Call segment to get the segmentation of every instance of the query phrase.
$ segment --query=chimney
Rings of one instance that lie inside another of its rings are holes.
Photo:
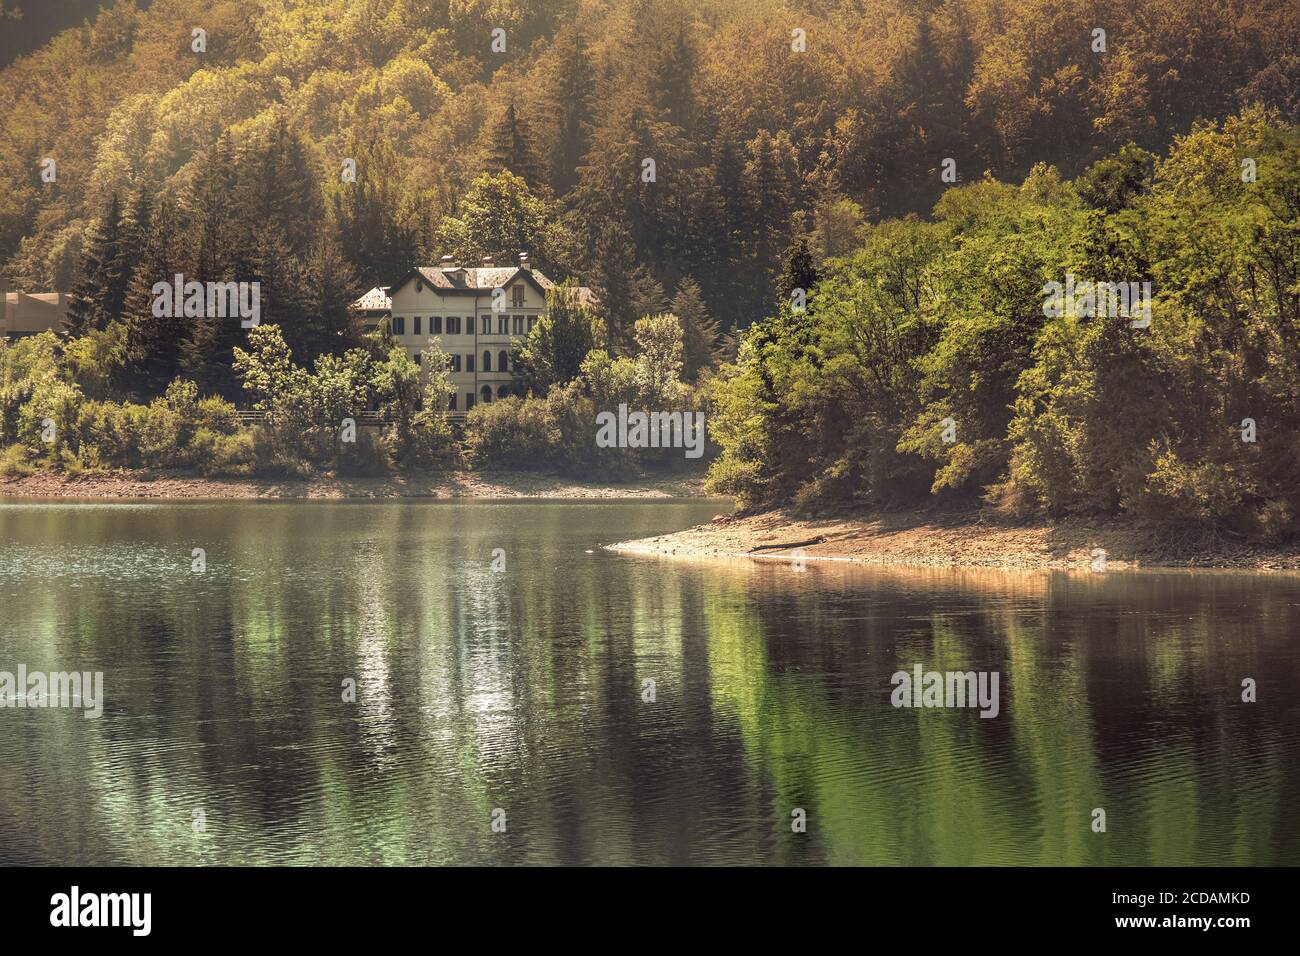
[[[440,265],[443,270],[455,270],[457,267],[456,261],[452,255],[445,255],[441,257]]]
[[[528,253],[524,252],[519,254],[519,266],[521,269],[530,271],[530,261]]]
[[[493,267],[494,263],[494,258],[491,256],[482,256],[482,266],[485,268],[489,268]]]

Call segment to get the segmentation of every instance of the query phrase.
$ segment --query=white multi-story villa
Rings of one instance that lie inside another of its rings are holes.
[[[488,402],[509,395],[513,379],[510,358],[512,344],[523,340],[546,310],[546,292],[556,284],[530,265],[527,253],[520,255],[518,266],[497,267],[491,258],[484,258],[481,267],[467,268],[445,255],[438,267],[418,267],[388,289],[372,289],[355,306],[371,322],[379,322],[386,307],[394,341],[406,348],[413,361],[422,362],[422,353],[435,341],[451,358],[451,380],[455,390],[448,405],[451,411],[468,411],[477,402]],[[584,302],[592,302],[591,290],[582,287],[579,294]]]

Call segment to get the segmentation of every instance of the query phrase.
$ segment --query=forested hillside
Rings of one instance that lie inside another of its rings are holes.
[[[772,285],[792,236],[808,232],[823,254],[847,252],[859,221],[930,209],[942,191],[941,162],[953,158],[959,183],[991,174],[1016,181],[1042,160],[1069,177],[1127,141],[1157,151],[1198,118],[1221,118],[1256,100],[1272,104],[1293,120],[1300,105],[1300,13],[1290,0],[850,0],[783,4],[759,0],[159,0],[143,10],[124,0],[0,73],[0,258],[21,288],[71,289],[116,200],[126,226],[140,203],[165,211],[169,254],[195,274],[219,267],[214,250],[277,261],[266,266],[366,289],[442,252],[512,254],[524,243],[540,263],[604,289],[617,329],[658,307],[689,275],[726,331],[770,311]],[[527,183],[471,191],[476,176],[506,167]],[[340,188],[344,159],[358,162],[357,189]],[[302,311],[283,276],[281,312]],[[42,160],[57,162],[57,181],[42,181]],[[656,181],[641,181],[645,158],[656,161]],[[205,30],[205,52],[192,50],[195,27]],[[509,213],[484,226],[484,205]],[[231,220],[232,235],[218,238],[220,214]],[[247,194],[219,211],[210,204],[242,192]],[[492,30],[500,28],[506,49],[494,52]]]
[[[815,269],[808,257],[792,256],[790,284],[812,290],[802,312],[783,302],[778,316],[754,326],[715,386],[713,433],[725,449],[710,474],[715,488],[755,505],[861,503],[884,508],[983,498],[1013,513],[1132,515],[1199,533],[1209,530],[1284,540],[1300,527],[1300,189],[1300,127],[1277,124],[1258,106],[1220,124],[1200,124],[1161,158],[1130,146],[1094,164],[1072,183],[1042,164],[1018,186],[990,181],[954,188],[941,198],[932,220],[904,219],[867,227],[860,250]],[[1072,276],[1083,282],[1149,282],[1149,312],[1054,309],[1045,289]]]
[[[990,501],[1009,511],[1137,515],[1283,539],[1300,528],[1300,137],[1300,6],[1289,0],[814,0],[788,5],[762,0],[155,0],[145,10],[123,0],[0,72],[0,262],[18,288],[76,291],[72,338],[0,350],[0,435],[18,468],[37,460],[64,467],[163,461],[231,470],[293,466],[309,432],[317,460],[364,469],[369,461],[331,439],[343,411],[383,407],[390,464],[454,460],[436,374],[426,384],[403,350],[359,340],[347,309],[355,295],[446,254],[511,260],[522,250],[555,277],[578,276],[600,296],[597,316],[564,291],[513,360],[518,385],[534,395],[474,410],[464,447],[472,461],[627,471],[637,460],[592,452],[589,427],[600,407],[709,408],[713,487],[750,503],[912,505],[935,497]],[[259,281],[265,330],[253,336],[228,319],[152,317],[151,285],[178,272],[191,279]],[[1068,277],[1149,287],[1148,323],[1134,328],[1129,315],[1050,315],[1043,289]],[[217,396],[267,408],[278,444],[264,455]],[[41,435],[45,420],[62,422],[56,444]]]

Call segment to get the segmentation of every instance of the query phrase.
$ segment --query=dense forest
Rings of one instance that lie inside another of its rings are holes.
[[[1266,101],[1292,120],[1300,106],[1300,15],[1290,0],[814,0],[786,5],[765,0],[156,0],[143,10],[123,0],[0,73],[0,261],[19,288],[71,289],[114,203],[127,220],[138,202],[167,210],[180,238],[168,247],[196,271],[218,267],[212,247],[277,260],[281,269],[338,271],[312,243],[331,239],[363,290],[449,251],[514,253],[525,242],[543,265],[602,289],[619,328],[656,309],[690,276],[725,330],[746,326],[767,312],[782,256],[795,234],[810,233],[824,255],[849,251],[858,222],[930,210],[944,188],[942,160],[954,159],[957,182],[1022,179],[1039,161],[1055,165],[1067,179],[1127,142],[1158,152],[1199,118],[1223,118],[1251,102]],[[529,195],[513,197],[510,220],[475,233],[474,180],[505,167],[525,179]],[[215,239],[211,197],[230,195],[232,184],[246,187],[248,209],[226,208],[237,235]],[[357,189],[341,189],[340,167],[349,157],[358,163]],[[655,183],[641,181],[644,158],[656,160]],[[57,181],[42,181],[42,160],[57,162]],[[205,30],[204,52],[194,52],[193,29]]]
[[[719,446],[712,483],[752,504],[847,501],[905,505],[933,495],[991,499],[1012,510],[1144,511],[1289,534],[1300,507],[1286,480],[1297,468],[1295,123],[1300,111],[1300,8],[1288,0],[696,0],[155,0],[146,6],[121,0],[0,71],[0,263],[14,287],[78,292],[71,343],[47,354],[10,357],[0,436],[11,442],[32,387],[14,384],[40,366],[82,396],[195,409],[196,396],[170,388],[178,376],[212,399],[244,400],[252,373],[272,360],[297,362],[296,396],[363,366],[369,401],[382,391],[410,418],[421,401],[390,357],[359,341],[346,307],[358,293],[444,255],[511,257],[525,249],[548,274],[579,277],[599,294],[598,314],[551,326],[592,351],[529,381],[535,401],[480,412],[483,453],[526,424],[540,447],[602,395],[709,405]],[[235,322],[154,320],[147,308],[151,283],[179,271],[192,278],[258,280],[275,337],[252,343]],[[1042,286],[1067,275],[1153,284],[1151,328],[1044,316]],[[679,317],[681,341],[657,354],[645,347],[664,340],[663,314]],[[520,355],[524,369],[558,364],[541,341]],[[1258,425],[1258,442],[1237,438],[1247,417]],[[664,368],[680,373],[681,387],[664,388]]]
[[[790,257],[790,285],[810,289],[804,310],[788,305],[746,334],[737,363],[721,370],[712,432],[725,449],[711,472],[714,486],[751,504],[865,502],[880,507],[910,506],[935,496],[951,501],[984,498],[1012,513],[1125,514],[1195,529],[1283,538],[1294,533],[1300,513],[1300,188],[1300,127],[1273,123],[1261,107],[1222,123],[1199,125],[1161,158],[1131,146],[1093,164],[1071,183],[1043,164],[1016,186],[990,180],[949,190],[936,205],[934,218],[893,220],[864,228],[862,248],[816,268],[808,255]],[[1046,289],[1072,275],[1089,282],[1150,282],[1149,313],[1055,308]]]

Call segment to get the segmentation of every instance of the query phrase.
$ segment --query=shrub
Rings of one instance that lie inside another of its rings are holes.
[[[136,467],[145,463],[141,460],[140,438],[148,412],[145,406],[95,401],[88,401],[81,407],[78,424],[79,441],[82,447],[94,450],[102,461],[123,467]]]
[[[37,456],[48,454],[54,461],[70,441],[75,443],[77,422],[83,395],[76,386],[56,378],[46,378],[37,381],[27,402],[18,411],[18,439]],[[47,427],[52,427],[52,441],[47,441]]]
[[[182,418],[169,407],[165,399],[157,399],[146,407],[139,435],[140,455],[147,466],[164,468],[185,466],[188,462],[184,453],[184,433],[186,429]]]
[[[480,404],[469,412],[466,422],[466,446],[470,460],[475,467],[490,468],[533,466],[555,461],[560,435],[553,421],[547,402],[542,399],[509,397],[489,404]]]
[[[378,462],[386,460],[399,470],[424,469],[441,470],[452,467],[459,462],[459,447],[444,420],[434,421],[434,416],[426,416],[422,413],[415,417],[410,426],[404,429],[395,424],[385,428],[378,444],[382,454],[374,456]],[[353,459],[354,464],[361,453],[359,449]]]
[[[1276,500],[1270,500],[1261,507],[1255,517],[1259,535],[1267,543],[1278,544],[1293,540],[1300,531],[1300,523],[1297,522],[1295,513],[1288,503]]]
[[[595,403],[583,392],[580,381],[552,388],[545,399],[550,417],[558,437],[555,458],[557,465],[567,472],[588,475],[598,471],[597,456],[598,451],[608,459],[610,453],[621,453],[620,449],[598,449],[595,444]]]
[[[236,407],[228,401],[218,396],[204,397],[198,401],[195,411],[197,425],[220,434],[230,435],[240,431],[240,426],[236,414]]]
[[[292,449],[287,449],[274,430],[269,426],[257,426],[248,433],[252,443],[253,455],[253,467],[256,474],[276,477],[299,478],[310,476],[312,470],[311,465]]]
[[[191,446],[191,456],[199,470],[206,476],[226,476],[241,477],[250,475],[254,472],[256,463],[256,449],[252,433],[247,431],[226,434],[201,426],[194,434]]]
[[[21,443],[14,443],[5,448],[0,454],[0,475],[11,476],[18,476],[31,474],[36,470],[29,460],[26,448]]]
[[[378,477],[389,473],[388,456],[381,437],[372,428],[358,428],[355,443],[345,443],[341,445],[337,463],[338,474],[355,477]]]

